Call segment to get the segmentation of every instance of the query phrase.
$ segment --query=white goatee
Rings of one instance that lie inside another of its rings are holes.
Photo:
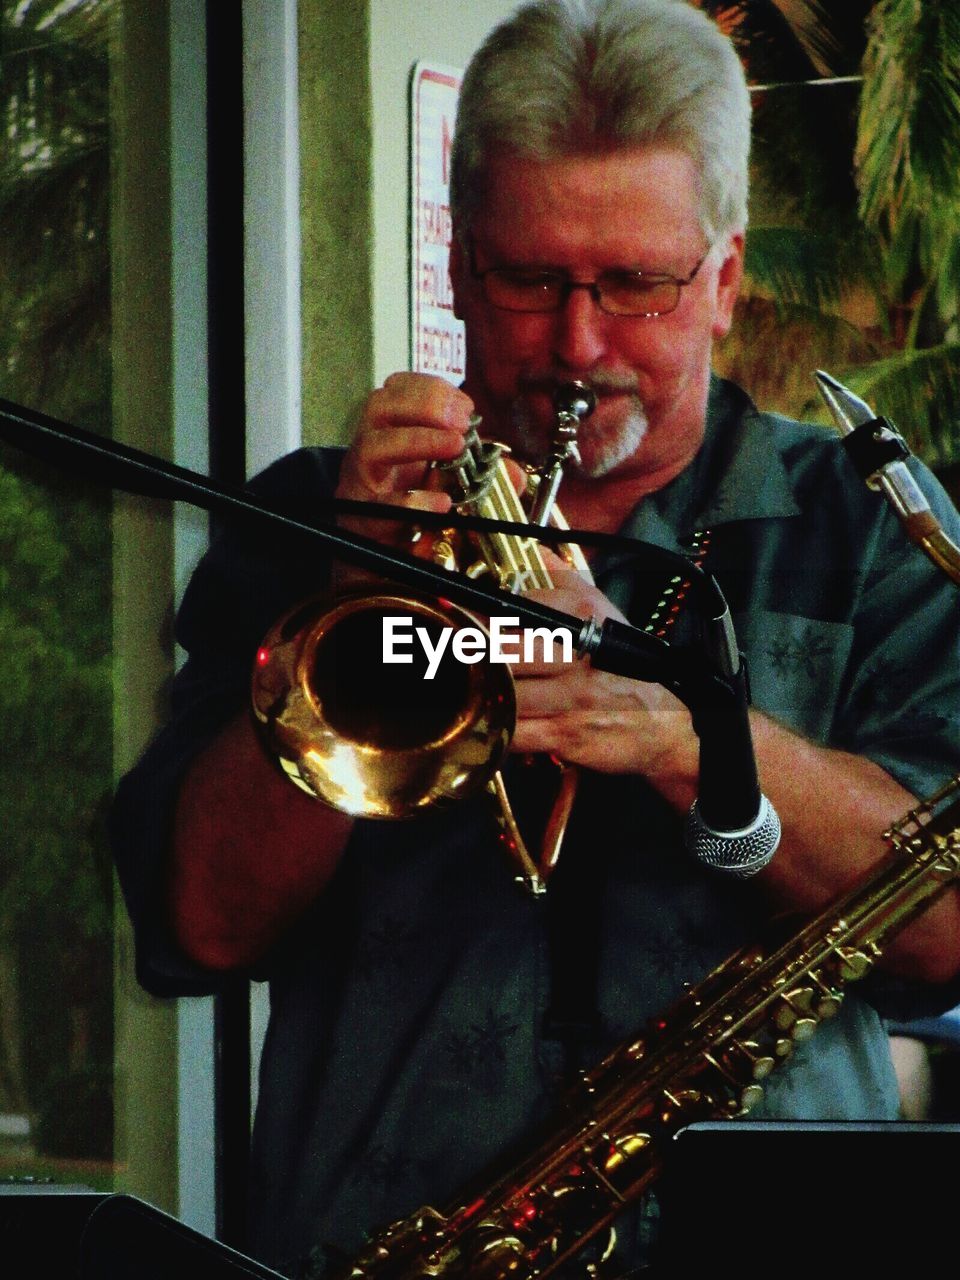
[[[594,480],[609,474],[635,452],[647,434],[649,424],[644,405],[639,396],[632,394],[626,414],[605,430],[587,419],[581,426],[579,438],[581,454],[588,460],[570,464],[571,472]],[[536,464],[542,463],[548,455],[550,443],[532,421],[528,405],[522,397],[516,397],[511,406],[511,419],[521,451],[526,458]]]

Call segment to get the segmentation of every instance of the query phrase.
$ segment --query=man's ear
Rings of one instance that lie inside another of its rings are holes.
[[[727,242],[724,258],[718,270],[717,279],[713,333],[714,338],[723,337],[729,330],[732,322],[734,306],[739,295],[743,272],[744,246],[745,237],[743,232],[737,232],[730,235]]]
[[[453,298],[453,309],[455,317],[463,321],[462,299],[465,287],[467,270],[464,249],[459,235],[455,228],[452,233],[449,248],[449,273]]]

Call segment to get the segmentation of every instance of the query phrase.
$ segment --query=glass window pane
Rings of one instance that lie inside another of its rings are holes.
[[[2,841],[0,845],[0,1175],[47,1177],[98,1187],[113,1186],[113,883],[104,838],[104,817],[112,780],[110,493],[3,445],[0,456],[0,643],[10,665],[0,685]],[[110,193],[108,32],[113,6],[108,0],[3,3],[0,81],[4,139],[0,172],[0,396],[102,432],[109,431],[111,398],[109,215]]]

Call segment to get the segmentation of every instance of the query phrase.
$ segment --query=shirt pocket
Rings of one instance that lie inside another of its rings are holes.
[[[734,615],[734,623],[739,646],[746,658],[753,706],[771,715],[812,740],[822,743],[830,742],[850,658],[855,630],[850,624],[826,621],[780,612],[754,610],[747,614]]]

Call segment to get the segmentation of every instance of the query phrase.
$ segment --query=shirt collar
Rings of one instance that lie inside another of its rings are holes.
[[[644,498],[629,515],[620,532],[628,536],[676,550],[682,549],[696,531],[742,520],[795,516],[801,512],[776,437],[775,419],[759,413],[747,394],[730,382],[714,377],[711,382],[704,442],[691,464],[664,488]]]

